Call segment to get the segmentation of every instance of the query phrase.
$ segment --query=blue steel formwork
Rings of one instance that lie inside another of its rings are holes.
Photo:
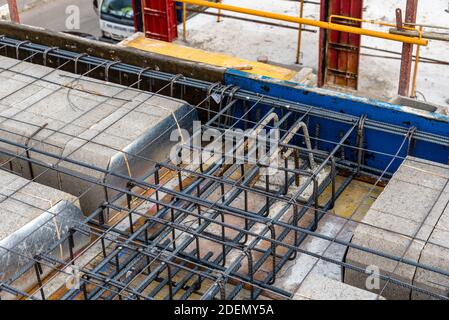
[[[225,84],[237,86],[245,90],[285,100],[287,104],[294,102],[306,106],[312,106],[321,109],[360,118],[365,115],[369,120],[397,126],[399,130],[407,130],[412,127],[416,127],[416,133],[424,132],[442,137],[449,138],[449,117],[444,115],[426,111],[417,111],[413,109],[376,100],[318,88],[314,88],[292,82],[276,80],[261,76],[257,76],[236,70],[229,69],[225,74]],[[373,131],[366,127],[364,148],[368,150],[365,155],[365,164],[383,171],[388,165],[391,157],[382,155],[381,153],[396,154],[403,137],[386,132]],[[411,155],[421,158],[445,164],[449,162],[449,145],[447,141],[443,141],[439,144],[421,140],[416,140],[409,151]],[[320,127],[320,140],[327,140],[337,143],[341,137],[341,132],[347,132],[348,125],[311,116],[309,127],[314,128],[318,123]],[[388,171],[395,172],[402,161],[397,159],[390,167]],[[356,161],[356,149],[346,153],[349,160]],[[320,143],[320,149],[329,151],[333,144]],[[404,158],[407,154],[407,147],[399,152],[399,158]],[[241,116],[243,108],[236,108],[236,117]],[[355,132],[350,138],[351,144],[356,140]]]

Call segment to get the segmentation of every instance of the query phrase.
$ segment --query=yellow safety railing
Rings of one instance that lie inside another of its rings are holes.
[[[428,41],[420,37],[414,37],[401,35],[391,34],[390,33],[350,26],[329,22],[291,16],[287,15],[235,6],[219,3],[215,3],[202,0],[177,0],[178,2],[217,9],[225,11],[229,11],[277,20],[315,27],[331,30],[368,36],[417,45],[424,46],[428,46]],[[184,31],[186,31],[185,22],[184,20]],[[183,10],[186,10],[183,4]]]
[[[411,92],[411,96],[412,98],[416,98],[416,85],[417,81],[418,67],[420,60],[420,47],[418,44],[416,51],[416,55],[414,67],[414,72],[413,76]],[[422,37],[423,30],[423,28],[421,25],[419,29],[419,33]]]
[[[296,60],[296,64],[298,64],[300,63],[301,51],[302,31],[302,24],[299,24],[298,35],[297,53]],[[301,0],[300,5],[300,12],[299,17],[302,18],[303,18],[304,6],[304,0]]]
[[[379,38],[410,44],[417,45],[416,54],[412,84],[411,97],[415,96],[418,69],[418,65],[420,60],[420,46],[428,46],[428,40],[423,38],[423,30],[422,26],[418,29],[404,25],[402,28],[408,31],[413,31],[417,32],[418,37],[400,35],[368,29],[360,27],[349,26],[333,22],[336,19],[345,20],[360,23],[365,23],[377,25],[385,27],[397,27],[395,24],[370,20],[366,20],[357,18],[338,15],[331,15],[328,21],[321,21],[303,18],[304,0],[300,0],[300,15],[297,17],[287,15],[247,8],[223,4],[219,1],[217,3],[200,0],[176,0],[183,3],[183,37],[186,41],[186,4],[190,4],[200,6],[218,9],[220,11],[216,22],[220,21],[221,10],[234,12],[288,22],[299,24],[296,64],[300,62],[301,38],[302,30],[302,26],[305,25],[331,30]]]
[[[337,15],[331,15],[329,18],[329,23],[332,23],[333,18],[334,19],[338,19],[356,22],[361,23],[365,23],[377,25],[387,27],[392,27],[396,28],[397,26],[398,25],[386,22],[372,20],[368,20],[357,18],[352,17]],[[423,37],[422,29],[417,29],[413,27],[409,27],[403,24],[402,29],[404,29],[410,31],[414,31],[418,33],[418,39],[422,39]]]
[[[337,19],[351,21],[361,23],[367,23],[381,26],[397,28],[396,24],[371,20],[366,20],[357,18],[338,15],[332,15],[329,17],[329,21],[331,24],[333,19]],[[418,67],[420,60],[420,46],[418,43],[416,50],[416,56],[415,60],[411,91],[411,97],[414,98],[416,97],[416,85],[417,81]],[[420,26],[418,29],[404,25],[403,24],[402,29],[410,31],[415,31],[418,35],[417,39],[423,39],[423,26]]]

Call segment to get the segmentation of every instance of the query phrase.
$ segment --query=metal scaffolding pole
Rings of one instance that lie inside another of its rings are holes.
[[[15,23],[20,24],[20,20],[19,11],[17,5],[17,0],[7,0],[10,16],[11,21]]]
[[[410,88],[410,82],[412,66],[413,52],[413,45],[411,44],[403,43],[402,54],[399,83],[398,94],[402,96],[408,96]],[[405,19],[404,23],[406,27],[408,23],[415,24],[417,16],[418,0],[407,0]]]

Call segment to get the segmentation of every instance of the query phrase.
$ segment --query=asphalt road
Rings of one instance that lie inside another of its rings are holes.
[[[93,0],[52,0],[42,3],[25,12],[21,13],[21,23],[41,27],[52,30],[59,31],[63,31],[67,30],[66,23],[68,16],[66,12],[67,7],[71,5],[75,5],[79,7],[80,11],[80,29],[74,31],[77,31],[91,34],[95,36],[100,36],[99,21],[98,17],[95,12],[92,5]]]

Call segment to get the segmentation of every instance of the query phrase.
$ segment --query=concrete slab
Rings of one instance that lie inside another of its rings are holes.
[[[340,265],[322,260],[314,256],[299,252],[295,260],[287,262],[283,269],[278,275],[275,285],[280,288],[289,292],[295,292],[309,274],[318,274],[338,281],[342,281],[342,270]],[[328,258],[338,261],[342,261],[347,249],[346,247],[326,240],[311,236],[308,236],[300,246],[300,249],[316,255],[323,255]],[[346,223],[346,220],[332,215],[326,215],[320,220],[316,232],[323,235],[331,237],[336,237],[341,240],[345,241],[349,241],[355,226],[355,222],[350,222]]]

